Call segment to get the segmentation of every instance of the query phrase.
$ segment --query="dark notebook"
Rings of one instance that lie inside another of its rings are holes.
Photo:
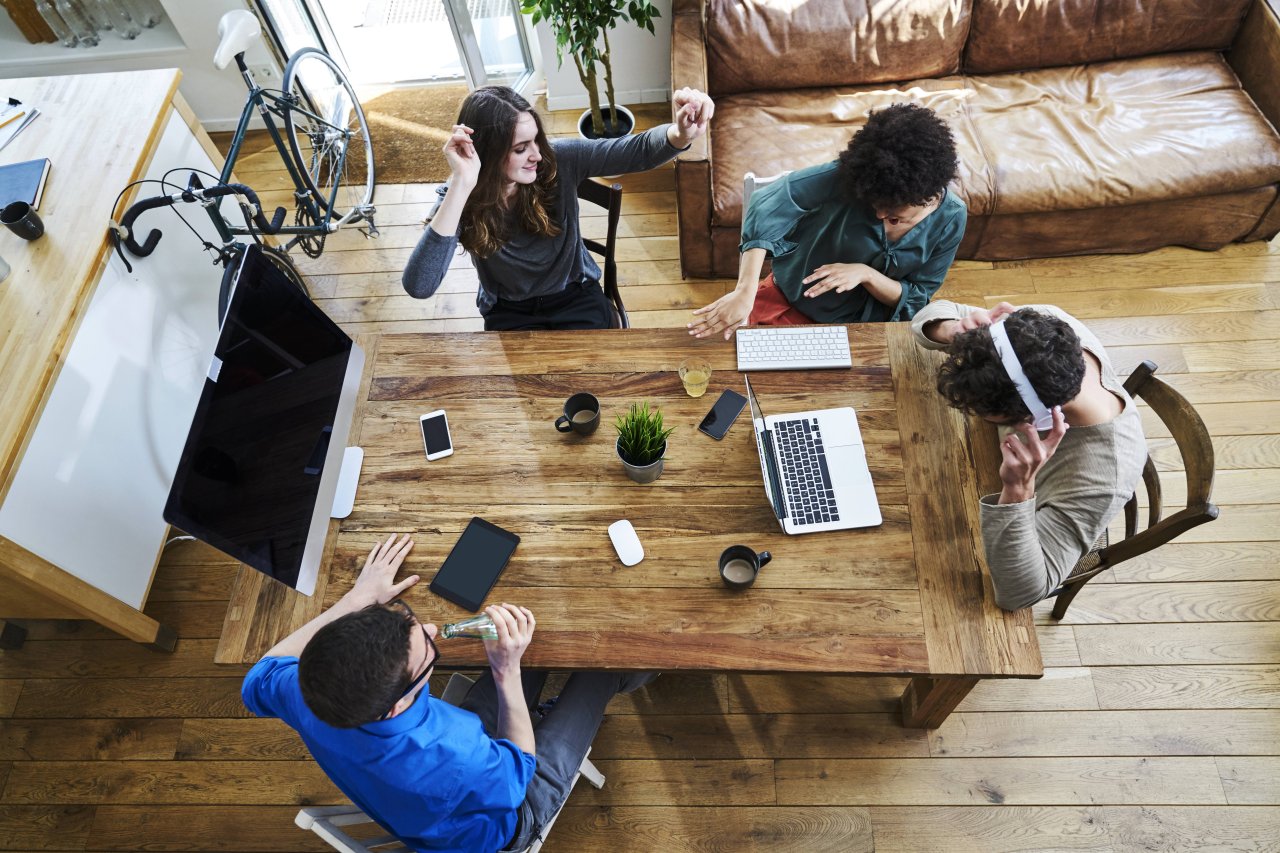
[[[40,159],[0,166],[0,207],[16,201],[25,201],[35,209],[39,207],[51,165],[49,158]]]

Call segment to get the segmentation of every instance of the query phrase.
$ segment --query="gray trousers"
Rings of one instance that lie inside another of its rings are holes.
[[[624,685],[625,674],[580,671],[571,675],[553,707],[542,717],[532,714],[536,745],[537,769],[520,806],[516,832],[504,851],[521,851],[527,848],[541,829],[555,815],[570,793],[574,777],[594,739],[609,701]],[[496,687],[491,672],[487,671],[472,687],[460,706],[476,714],[491,737],[496,737],[498,707]],[[547,676],[545,672],[521,671],[526,705],[531,709],[535,708]]]

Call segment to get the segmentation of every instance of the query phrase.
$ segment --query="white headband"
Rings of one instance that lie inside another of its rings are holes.
[[[1053,428],[1053,414],[1044,404],[1027,378],[1004,327],[1004,318],[988,326],[993,343],[1009,378],[1014,384],[1022,400],[1031,413],[1035,429],[1043,431]]]

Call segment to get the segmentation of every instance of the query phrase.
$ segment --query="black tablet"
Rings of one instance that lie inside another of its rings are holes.
[[[477,612],[516,548],[520,540],[518,536],[478,517],[473,517],[430,584],[430,591],[473,612]]]

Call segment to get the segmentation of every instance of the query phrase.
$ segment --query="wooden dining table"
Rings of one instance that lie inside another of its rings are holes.
[[[1039,678],[1044,670],[1030,611],[1007,612],[996,607],[979,528],[979,495],[998,490],[999,453],[994,427],[948,408],[934,388],[940,356],[916,345],[906,324],[850,325],[852,369],[752,373],[752,384],[766,415],[850,406],[856,410],[883,519],[878,527],[801,535],[784,535],[766,497],[748,409],[720,442],[695,429],[723,388],[745,391],[732,342],[693,339],[682,329],[446,334],[390,334],[365,337],[366,373],[350,442],[364,447],[365,458],[352,515],[333,524],[315,596],[305,597],[252,570],[240,569],[217,654],[220,663],[247,663],[346,593],[374,542],[394,532],[409,532],[416,543],[399,576],[416,573],[424,580],[403,595],[421,619],[439,624],[471,614],[428,591],[428,583],[470,520],[478,516],[520,536],[520,544],[485,603],[520,603],[534,612],[538,628],[523,661],[531,668],[848,674],[910,676],[902,701],[904,725],[935,728],[981,678]],[[648,485],[628,480],[615,451],[615,417],[635,401],[659,407],[672,432],[661,477]],[[750,589],[733,592],[719,578],[718,557],[735,543],[773,554]],[[553,427],[567,397],[583,390],[600,398],[601,424],[593,435],[561,434]],[[446,409],[456,452],[442,460],[426,461],[418,416],[436,409]],[[632,522],[644,549],[643,561],[627,568],[613,550],[606,528],[624,517]],[[676,367],[689,355],[705,356],[714,371],[705,397],[685,394]],[[483,665],[483,646],[458,639],[442,650],[451,667]]]

